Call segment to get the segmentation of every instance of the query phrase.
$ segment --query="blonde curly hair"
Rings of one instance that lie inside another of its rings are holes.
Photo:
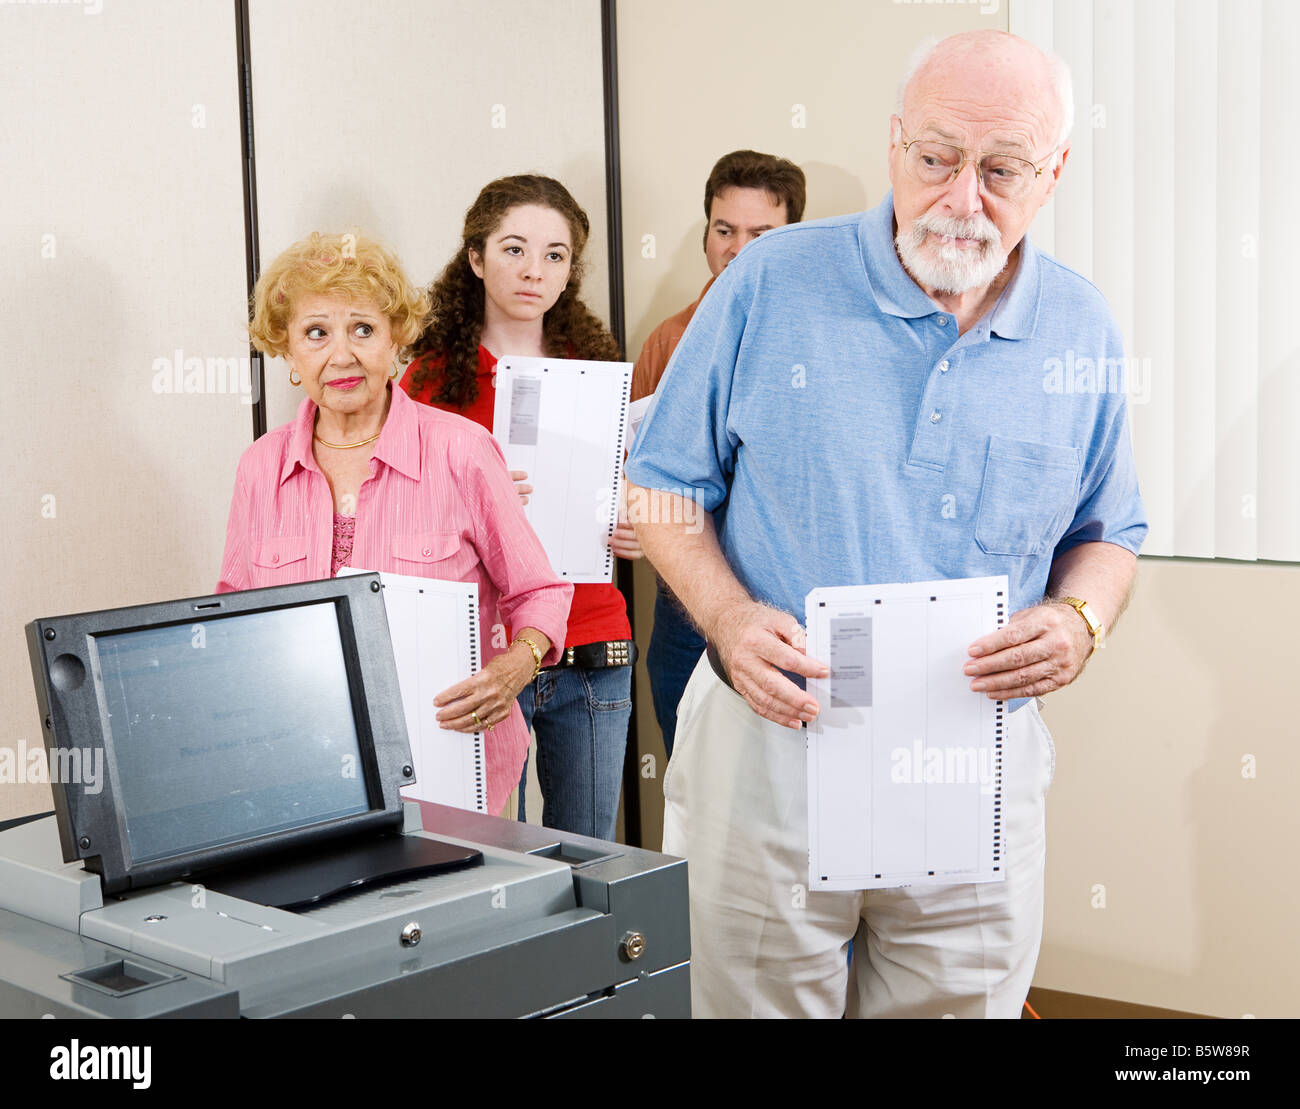
[[[271,356],[283,356],[288,350],[288,327],[296,301],[305,296],[321,295],[335,297],[357,303],[374,302],[388,320],[401,358],[405,360],[420,333],[429,308],[428,294],[408,280],[394,252],[359,231],[340,234],[314,233],[285,250],[259,276],[251,302],[250,336],[255,348]]]

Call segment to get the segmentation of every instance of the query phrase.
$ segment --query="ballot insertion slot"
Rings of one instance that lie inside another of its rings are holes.
[[[618,857],[618,853],[605,851],[572,843],[561,842],[550,844],[527,853],[529,854],[552,859],[569,864],[572,868],[579,868],[595,862]]]
[[[63,974],[58,977],[77,985],[84,986],[106,995],[114,997],[124,997],[184,977],[180,974],[160,972],[129,959],[114,959],[93,967]]]

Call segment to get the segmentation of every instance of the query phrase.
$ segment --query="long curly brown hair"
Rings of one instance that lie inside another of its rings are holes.
[[[435,400],[464,409],[477,398],[478,347],[485,315],[484,284],[469,265],[470,250],[482,257],[488,239],[498,230],[511,209],[529,204],[553,209],[568,222],[572,240],[572,264],[568,285],[543,319],[543,347],[552,357],[612,361],[622,357],[617,343],[601,321],[586,307],[579,296],[583,273],[582,256],[590,232],[589,218],[565,187],[555,179],[538,175],[519,175],[500,178],[486,185],[467,211],[459,250],[428,289],[432,305],[426,323],[414,346],[414,355],[422,360],[412,375],[410,391],[417,394],[430,378],[441,378],[442,388]],[[441,366],[427,355],[442,356]]]

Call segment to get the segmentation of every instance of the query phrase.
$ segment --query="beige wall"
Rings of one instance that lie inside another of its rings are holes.
[[[1046,928],[1035,985],[1223,1017],[1295,1017],[1300,975],[1294,940],[1300,933],[1300,892],[1295,883],[1300,824],[1295,792],[1299,777],[1295,627],[1300,627],[1300,567],[1143,559],[1135,597],[1107,649],[1092,660],[1082,682],[1047,699],[1045,718],[1054,733],[1058,755],[1056,777],[1049,795]]]
[[[1300,613],[1300,567],[1143,559],[1137,595],[1112,642],[1079,684],[1048,699],[1045,715],[1056,736],[1059,763],[1049,802],[1046,920],[1037,986],[1223,1016],[1294,1016],[1300,969],[1294,943],[1300,924],[1293,851],[1300,838],[1300,817],[1290,792],[1300,777],[1293,673]],[[906,59],[921,37],[976,27],[1007,27],[1007,5],[896,4],[886,0],[829,0],[796,8],[770,0],[640,3],[619,4],[620,85],[629,349],[634,353],[656,322],[693,300],[708,277],[701,249],[703,184],[714,158],[745,145],[790,157],[809,174],[809,219],[875,205],[885,190],[886,123]],[[643,666],[636,688],[641,749],[656,756],[656,777],[642,781],[643,841],[654,846],[662,833],[662,753]],[[637,627],[644,651],[652,621],[654,576],[642,565],[637,572]],[[806,106],[806,128],[791,126],[797,104]],[[1241,776],[1245,756],[1254,756],[1256,777]],[[1094,908],[1094,886],[1104,886],[1105,908]],[[654,235],[654,257],[642,255],[646,234]]]

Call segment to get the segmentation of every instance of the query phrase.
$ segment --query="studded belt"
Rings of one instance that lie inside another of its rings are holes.
[[[546,671],[575,666],[590,669],[629,665],[635,664],[637,656],[637,648],[635,642],[628,640],[593,643],[565,648],[558,663],[552,666],[543,667],[542,671]]]

